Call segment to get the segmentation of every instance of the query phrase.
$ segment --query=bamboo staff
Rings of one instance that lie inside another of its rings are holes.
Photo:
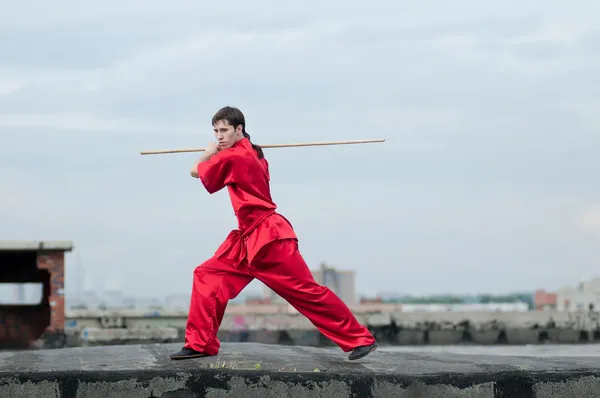
[[[338,145],[357,144],[374,143],[381,142],[385,142],[385,139],[372,139],[368,140],[351,140],[341,141],[319,142],[300,143],[282,144],[273,144],[259,145],[263,148],[274,148],[293,147],[316,146]],[[206,150],[206,148],[180,148],[182,149],[161,150],[145,151],[141,151],[140,154],[143,155],[166,154],[171,153],[198,152],[202,152]]]

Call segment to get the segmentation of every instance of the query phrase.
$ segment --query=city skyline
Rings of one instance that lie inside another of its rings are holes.
[[[74,249],[71,241],[12,241],[0,240],[0,246],[4,249],[3,260],[8,269],[4,282],[0,283],[0,303],[5,306],[20,305],[29,306],[43,304],[43,295],[51,294],[52,299],[65,303],[67,309],[136,309],[188,311],[191,297],[189,293],[144,297],[136,296],[116,285],[108,286],[76,286],[77,293],[65,291],[64,278],[64,254]],[[414,312],[427,311],[521,311],[551,309],[562,311],[595,311],[600,305],[600,277],[578,282],[575,286],[567,284],[553,293],[542,288],[531,292],[524,291],[501,295],[471,291],[468,295],[441,293],[425,296],[417,296],[399,292],[380,292],[373,297],[356,294],[355,271],[333,267],[323,262],[318,268],[312,268],[311,272],[317,283],[329,288],[349,306],[395,305],[401,304],[402,311]],[[231,300],[232,304],[240,304],[249,308],[265,305],[278,307],[290,304],[264,285],[261,293],[248,289],[241,292]],[[35,275],[41,269],[50,269],[48,284],[40,280]],[[60,254],[49,255],[47,250],[59,249]],[[31,250],[43,251],[32,257]],[[55,300],[46,303],[56,305]]]
[[[587,295],[578,292],[586,286],[600,286],[600,277],[577,281],[560,287],[554,291],[538,286],[534,289],[513,290],[506,292],[485,292],[475,288],[461,292],[440,291],[422,295],[399,291],[380,291],[371,296],[356,292],[355,271],[333,267],[321,261],[318,267],[310,268],[317,282],[330,288],[348,304],[355,304],[364,300],[368,302],[397,302],[426,304],[459,302],[466,303],[483,303],[490,299],[497,303],[518,301],[530,303],[533,308],[534,301],[557,306],[557,297],[575,297],[574,303],[581,302],[578,307],[585,306],[583,302],[596,303],[596,287],[586,288]],[[189,300],[189,292],[174,292],[163,295],[137,296],[126,290],[115,275],[109,276],[109,283],[95,283],[83,273],[79,262],[74,269],[77,282],[74,286],[65,286],[64,290],[69,307],[105,306],[106,303],[112,303],[107,307],[152,307],[175,308],[169,303],[176,303],[175,307],[181,308],[187,307]],[[41,300],[43,283],[0,283],[0,301],[5,305],[16,304],[35,305]],[[260,289],[246,288],[231,302],[242,303],[246,301],[270,303],[276,304],[286,302],[263,284]],[[570,304],[563,302],[559,306],[563,307]],[[22,243],[30,246],[36,242]],[[67,241],[68,245],[73,243]]]

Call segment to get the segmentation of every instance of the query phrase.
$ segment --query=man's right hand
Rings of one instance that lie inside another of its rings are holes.
[[[210,142],[207,146],[204,152],[198,160],[191,169],[190,172],[191,176],[195,178],[198,178],[197,168],[200,163],[208,161],[214,155],[219,152],[219,148],[217,144],[214,142]]]
[[[218,144],[214,142],[212,142],[208,144],[206,148],[205,153],[208,157],[210,157],[216,154],[219,150]]]

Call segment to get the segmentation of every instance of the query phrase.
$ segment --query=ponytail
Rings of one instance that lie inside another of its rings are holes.
[[[248,140],[251,144],[253,149],[257,152],[258,158],[260,159],[264,158],[264,154],[262,149],[261,147],[257,145],[252,143],[250,139],[250,135],[245,131],[245,128],[243,128],[243,136],[248,139]]]

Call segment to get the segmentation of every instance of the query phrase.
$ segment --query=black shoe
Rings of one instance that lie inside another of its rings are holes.
[[[189,348],[183,347],[180,351],[174,354],[170,355],[171,360],[176,360],[187,359],[205,357],[209,355],[194,350]]]
[[[372,344],[373,345],[356,347],[350,354],[348,358],[350,359],[348,360],[356,360],[364,357],[370,353],[376,350],[378,346],[376,342]]]

